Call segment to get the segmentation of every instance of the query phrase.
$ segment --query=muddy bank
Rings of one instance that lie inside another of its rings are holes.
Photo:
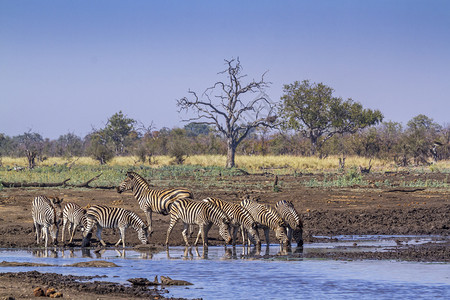
[[[41,287],[44,291],[49,288],[53,288],[58,292],[62,293],[64,299],[139,299],[143,298],[160,299],[181,299],[179,298],[165,298],[163,295],[169,292],[164,288],[150,288],[145,286],[133,285],[125,285],[109,282],[96,280],[100,276],[84,276],[64,275],[53,273],[41,273],[34,270],[29,272],[16,272],[0,273],[0,298],[12,297],[16,299],[31,299],[36,297],[32,294],[36,287]]]

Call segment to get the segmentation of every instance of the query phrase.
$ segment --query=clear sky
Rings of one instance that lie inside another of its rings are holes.
[[[336,90],[334,95],[361,102],[365,108],[380,109],[387,120],[405,124],[414,116],[425,114],[441,125],[450,123],[450,0],[416,0],[244,1],[145,1],[141,0],[125,1],[104,0],[80,1],[48,1],[0,0],[0,133],[13,136],[32,131],[52,139],[71,132],[83,137],[94,128],[102,128],[109,117],[120,110],[126,115],[147,125],[153,122],[157,129],[185,126],[181,121],[186,115],[177,113],[176,100],[186,96],[189,89],[200,93],[222,78],[217,73],[226,69],[224,60],[238,57],[249,79],[257,79],[268,70],[265,79],[273,83],[267,92],[273,101],[279,101],[283,85],[305,79],[326,84]]]

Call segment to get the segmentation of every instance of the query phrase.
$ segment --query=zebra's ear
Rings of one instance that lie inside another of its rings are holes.
[[[128,170],[126,174],[128,178],[129,177],[131,179],[135,178],[134,177],[134,176],[133,172],[129,171]]]

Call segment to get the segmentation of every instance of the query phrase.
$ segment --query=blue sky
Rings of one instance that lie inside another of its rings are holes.
[[[441,125],[449,125],[450,119],[450,1],[423,0],[331,1],[98,1],[50,1],[0,0],[0,132],[12,137],[30,130],[52,139],[70,132],[83,137],[94,128],[102,128],[109,117],[120,110],[126,115],[147,125],[153,122],[156,128],[185,126],[181,120],[187,116],[177,113],[176,100],[186,96],[189,89],[201,93],[223,77],[216,74],[225,69],[224,59],[239,58],[249,79],[257,79],[268,70],[265,79],[273,83],[267,92],[273,101],[280,101],[283,85],[305,79],[326,84],[335,90],[334,95],[361,102],[365,108],[378,109],[385,115],[385,119],[405,124],[417,114],[425,114]]]

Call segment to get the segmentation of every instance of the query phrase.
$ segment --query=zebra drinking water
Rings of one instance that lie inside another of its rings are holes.
[[[46,249],[48,246],[48,238],[49,233],[55,245],[57,244],[57,239],[61,214],[61,202],[64,200],[57,197],[49,197],[41,195],[34,198],[32,202],[32,216],[36,232],[36,236],[37,244],[39,244],[41,236],[44,240]]]
[[[97,230],[96,235],[98,239],[103,246],[107,246],[101,237],[102,228],[119,228],[120,232],[120,238],[115,245],[117,247],[121,241],[124,249],[125,247],[125,231],[127,227],[131,227],[137,231],[138,237],[142,244],[148,244],[148,235],[147,226],[137,214],[131,211],[122,208],[114,207],[109,207],[105,205],[95,205],[86,210],[86,215],[87,224],[83,235],[83,248],[88,244],[88,239],[87,237],[94,225],[97,225]]]
[[[159,213],[159,214],[168,215],[172,202],[178,199],[185,198],[193,198],[192,192],[185,188],[180,188],[156,190],[151,189],[147,181],[140,175],[134,172],[127,172],[127,177],[117,188],[117,192],[120,193],[129,190],[133,191],[134,196],[138,202],[140,207],[146,215],[149,233],[152,234],[153,231],[152,226],[152,212]]]
[[[205,250],[208,246],[208,232],[213,224],[218,225],[220,234],[227,244],[230,242],[231,238],[229,234],[230,225],[230,220],[226,214],[221,209],[206,202],[201,201],[197,201],[187,198],[183,199],[180,199],[172,203],[170,211],[170,222],[165,243],[167,248],[169,245],[169,237],[173,228],[180,218],[184,224],[184,230],[181,232],[187,247],[189,244],[187,237],[187,233],[189,226],[195,224],[199,226],[199,231],[194,245],[196,246],[201,234],[204,248]]]
[[[271,245],[270,244],[269,237],[269,229],[272,229],[275,233],[276,237],[281,245],[287,245],[286,224],[275,208],[269,205],[259,203],[250,199],[243,199],[240,204],[249,211],[249,212],[258,224],[258,228],[262,228],[264,231],[267,246]]]
[[[275,205],[276,209],[279,213],[287,225],[287,229],[288,245],[290,245],[293,237],[296,242],[297,242],[297,246],[300,247],[303,245],[303,233],[302,235],[303,228],[303,224],[299,215],[291,201],[284,200],[280,200]]]
[[[70,236],[69,244],[72,243],[75,232],[77,227],[81,226],[83,231],[87,226],[87,221],[85,216],[86,210],[81,207],[77,204],[72,202],[68,202],[65,206],[63,210],[63,217],[62,238],[62,242],[65,243],[65,227],[68,222],[68,229]]]
[[[250,243],[250,241],[256,245],[260,243],[260,238],[257,229],[257,224],[253,218],[250,214],[245,208],[238,204],[229,202],[217,198],[209,197],[203,200],[203,201],[210,203],[219,207],[223,211],[227,214],[231,221],[231,226],[233,227],[233,231],[232,235],[233,241],[232,243],[234,247],[236,244],[236,238],[238,229],[240,228],[242,236],[243,244],[245,247],[247,239]]]

